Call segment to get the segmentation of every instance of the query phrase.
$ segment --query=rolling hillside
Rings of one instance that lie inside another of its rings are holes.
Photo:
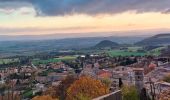
[[[108,48],[106,47],[111,48],[119,46],[119,44],[115,42],[113,42],[109,40],[104,40],[94,46],[94,48]]]
[[[156,45],[170,45],[170,33],[168,34],[160,34],[153,36],[149,38],[147,38],[139,42],[135,43],[135,45],[153,45],[151,46]]]

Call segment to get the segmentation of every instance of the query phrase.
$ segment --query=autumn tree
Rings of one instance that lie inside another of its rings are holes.
[[[170,74],[168,74],[168,75],[164,77],[163,81],[170,83]]]
[[[52,98],[56,98],[57,97],[58,99],[58,96],[56,92],[57,89],[58,91],[57,87],[53,86],[51,87],[50,87],[42,94],[46,95],[50,95]]]
[[[72,85],[70,84],[74,84],[73,83],[77,78],[75,76],[69,75],[71,76],[67,76],[64,80],[62,80],[58,86],[49,87],[47,90],[47,91],[44,92],[44,95],[49,95],[53,97],[54,98],[59,98],[61,100],[65,100],[67,93],[67,89]]]
[[[32,99],[33,100],[56,100],[58,99],[54,99],[50,96],[48,95],[44,95],[42,96],[37,96]]]
[[[66,100],[83,100],[83,98],[86,98],[86,100],[91,100],[93,98],[109,93],[109,88],[104,84],[100,81],[98,80],[93,79],[89,77],[88,77],[85,76],[81,77],[77,80],[68,88],[67,92],[67,96]]]

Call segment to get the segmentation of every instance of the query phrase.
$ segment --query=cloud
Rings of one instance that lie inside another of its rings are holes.
[[[168,9],[167,9],[163,12],[162,13],[166,14],[170,14],[170,8]]]
[[[9,14],[13,13],[14,11],[14,9],[1,9],[0,7],[0,13]]]
[[[164,12],[165,10],[170,8],[170,0],[21,0],[0,0],[0,9],[2,6],[6,6],[6,7],[10,5],[10,7],[19,7],[24,5],[24,6],[28,5],[32,5],[36,11],[38,15],[45,16],[68,15],[66,14],[69,14],[80,13],[92,15],[99,14],[104,14],[102,13],[111,14],[119,13],[123,12],[130,11],[132,10],[138,12],[136,13],[149,12]],[[5,4],[5,3],[9,3],[9,4]]]

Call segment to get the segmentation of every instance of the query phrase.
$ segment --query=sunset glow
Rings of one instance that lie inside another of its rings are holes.
[[[37,15],[37,13],[34,7],[29,5],[30,6],[21,7],[17,9],[7,8],[9,7],[0,8],[0,34],[3,35],[37,35],[44,34],[71,33],[77,33],[98,32],[114,32],[118,31],[121,32],[134,31],[132,30],[138,31],[157,30],[162,31],[166,30],[166,31],[170,29],[170,13],[154,12],[154,11],[138,13],[136,10],[131,10],[118,13],[101,13],[92,15],[90,14],[76,13],[60,15],[50,16],[43,16]]]

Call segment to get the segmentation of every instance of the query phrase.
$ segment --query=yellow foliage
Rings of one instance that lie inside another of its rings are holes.
[[[58,87],[50,87],[42,94],[44,95],[48,95],[52,97],[53,98],[58,98],[58,96],[56,92],[57,88]]]
[[[81,94],[81,96],[88,98],[94,98],[99,96],[104,95],[108,93],[109,93],[109,88],[104,84],[100,81],[99,80],[91,79],[93,78],[82,76],[84,77],[82,77],[74,82],[68,89],[67,92],[67,98],[65,99],[70,100],[79,100],[80,96],[80,95],[77,94]]]
[[[33,100],[56,100],[58,99],[54,99],[50,96],[48,95],[44,95],[42,96],[37,96],[32,99]]]

